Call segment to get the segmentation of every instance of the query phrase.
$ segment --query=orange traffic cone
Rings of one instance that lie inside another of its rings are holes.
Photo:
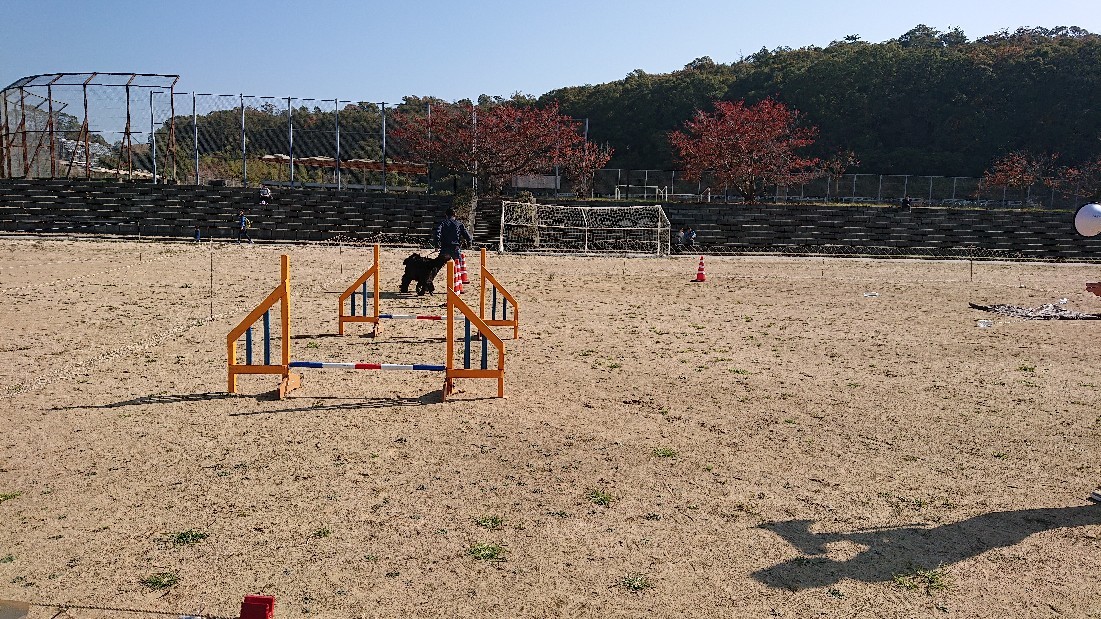
[[[456,268],[454,274],[453,290],[454,290],[456,294],[463,294],[463,287],[462,276],[459,268]]]
[[[700,256],[698,268],[695,280],[691,281],[698,282],[706,282],[706,277],[704,263],[704,257]]]
[[[466,284],[470,283],[468,276],[467,271],[465,264],[465,258],[460,251],[459,258],[458,267],[461,274],[461,278],[462,284]]]

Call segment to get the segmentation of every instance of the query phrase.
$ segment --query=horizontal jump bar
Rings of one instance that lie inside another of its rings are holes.
[[[446,365],[425,364],[346,363],[330,362],[291,361],[288,367],[293,368],[334,369],[369,370],[408,370],[431,371],[446,371]]]
[[[383,319],[403,319],[426,320],[443,320],[443,316],[439,315],[421,315],[399,314],[379,314],[378,318]]]

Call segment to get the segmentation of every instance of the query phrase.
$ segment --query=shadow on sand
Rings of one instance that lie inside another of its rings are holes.
[[[225,392],[207,392],[209,393],[177,394],[158,393],[107,404],[55,407],[51,410],[109,409],[131,406],[171,404],[185,402],[202,402],[249,397]],[[269,399],[270,394],[266,393],[256,396],[256,399]],[[279,393],[275,392],[276,400]]]
[[[888,581],[898,575],[955,563],[993,549],[1011,546],[1035,533],[1057,529],[1101,524],[1101,505],[1091,504],[1075,507],[1045,508],[998,512],[978,516],[955,523],[930,528],[913,526],[841,533],[811,533],[809,520],[794,520],[761,524],[760,528],[775,532],[804,555],[751,574],[754,579],[769,586],[797,591],[803,589],[832,585],[845,578],[870,583]],[[860,552],[848,560],[835,560],[826,556],[827,544],[847,542],[863,547]]]

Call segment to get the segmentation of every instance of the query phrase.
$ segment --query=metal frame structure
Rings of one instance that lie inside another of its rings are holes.
[[[130,179],[134,176],[133,157],[132,89],[166,90],[172,94],[179,79],[178,75],[131,73],[89,72],[85,73],[59,73],[36,75],[20,78],[0,91],[0,178],[13,178],[28,177],[44,146],[49,143],[50,177],[58,177],[58,143],[56,117],[70,105],[56,99],[55,88],[80,88],[83,105],[82,120],[77,141],[83,143],[84,157],[84,178],[90,178],[92,174],[91,139],[93,119],[98,111],[89,109],[88,87],[121,88],[125,94],[125,125],[121,132],[119,159],[114,171],[118,178],[125,172]],[[46,115],[45,129],[32,131],[37,134],[34,140],[29,138],[28,113],[32,116]],[[175,144],[174,123],[169,132],[167,145],[169,161],[175,166]],[[77,156],[74,148],[63,175],[70,177]],[[13,114],[17,116],[19,122],[13,127]]]

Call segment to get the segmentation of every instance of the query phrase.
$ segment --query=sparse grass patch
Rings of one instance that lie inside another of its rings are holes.
[[[1026,364],[1021,364],[1017,369],[1022,372],[1026,372],[1030,373],[1035,372],[1035,366],[1030,366]]]
[[[950,585],[950,580],[943,568],[926,569],[916,568],[907,573],[899,574],[892,577],[892,583],[902,589],[914,591],[923,591],[927,594],[937,591],[946,590]]]
[[[170,535],[170,539],[174,545],[179,546],[194,544],[202,541],[209,537],[207,533],[192,529],[180,532]]]
[[[0,564],[12,563],[15,559],[15,557],[10,553],[1,558],[0,556]]]
[[[327,527],[323,527],[316,530],[311,533],[311,537],[315,539],[319,539],[326,538],[332,535],[332,531]]]
[[[652,588],[653,584],[646,575],[635,573],[627,573],[617,581],[617,585],[629,591],[637,592]]]
[[[678,452],[674,448],[668,447],[660,447],[655,449],[651,452],[655,457],[664,458],[675,458],[678,456]]]
[[[0,493],[0,503],[6,502],[6,501],[14,499],[21,496],[22,492],[13,492],[9,493]]]
[[[312,349],[316,349],[320,347],[319,346],[318,342],[314,341],[310,341],[306,343],[306,348]]]
[[[614,500],[614,497],[608,492],[602,489],[597,489],[590,489],[586,496],[589,501],[597,505],[605,507],[609,507]]]
[[[503,546],[493,543],[479,543],[472,546],[467,550],[467,554],[476,560],[485,561],[504,561],[504,555],[507,551]]]
[[[474,521],[477,525],[490,530],[500,529],[503,524],[503,518],[496,515],[482,515],[474,518]]]
[[[177,584],[179,580],[178,575],[173,572],[158,572],[145,577],[138,582],[144,586],[153,590],[161,590],[169,588]]]

